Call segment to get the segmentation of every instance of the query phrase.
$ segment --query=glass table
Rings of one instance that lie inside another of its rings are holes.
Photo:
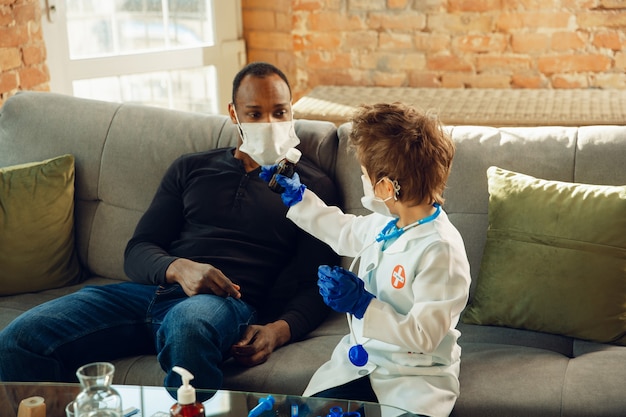
[[[247,417],[249,412],[258,405],[260,400],[271,394],[275,401],[273,409],[262,413],[259,417],[356,417],[355,411],[363,417],[394,417],[407,413],[403,410],[395,407],[375,403],[273,394],[221,390],[217,391],[196,390],[198,398],[213,396],[203,402],[207,416],[224,417]],[[65,417],[65,406],[74,399],[81,390],[80,384],[36,383],[0,383],[0,417],[16,417],[21,400],[34,396],[44,397],[46,407],[46,417]],[[162,387],[112,385],[121,395],[125,413],[133,417],[168,417],[170,408],[175,402],[166,389]]]

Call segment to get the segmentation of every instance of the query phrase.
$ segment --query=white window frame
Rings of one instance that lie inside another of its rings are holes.
[[[246,62],[245,44],[243,37],[241,10],[241,0],[213,0],[215,33],[215,42],[213,46],[204,46],[164,51],[154,51],[93,58],[70,59],[67,29],[65,0],[42,0],[42,26],[47,52],[47,63],[50,74],[50,91],[74,96],[72,83],[76,80],[144,73],[198,68],[212,65],[216,68],[218,113],[227,114],[227,104],[231,101],[232,78]]]

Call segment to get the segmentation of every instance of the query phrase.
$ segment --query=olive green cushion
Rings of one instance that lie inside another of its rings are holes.
[[[39,162],[23,164],[0,169],[0,295],[6,295],[54,288],[77,282],[80,270],[74,247],[74,158],[71,154]]]
[[[489,225],[486,245],[474,295],[462,318],[465,323],[511,327],[564,335],[594,341],[626,345],[626,186],[604,186],[548,181],[490,166],[487,172],[489,195]]]

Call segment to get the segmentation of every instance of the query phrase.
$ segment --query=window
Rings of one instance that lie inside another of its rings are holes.
[[[200,0],[58,0],[53,4],[48,0],[48,12],[43,24],[51,76],[51,91],[87,98],[145,104],[183,110],[213,113],[226,112],[226,106],[230,99],[231,80],[245,62],[245,50],[241,32],[241,9],[239,1]]]

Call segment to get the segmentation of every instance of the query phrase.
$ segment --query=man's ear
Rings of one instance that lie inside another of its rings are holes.
[[[236,124],[237,123],[236,112],[235,107],[233,103],[229,103],[228,105],[228,109],[229,115],[231,119],[232,123]]]

